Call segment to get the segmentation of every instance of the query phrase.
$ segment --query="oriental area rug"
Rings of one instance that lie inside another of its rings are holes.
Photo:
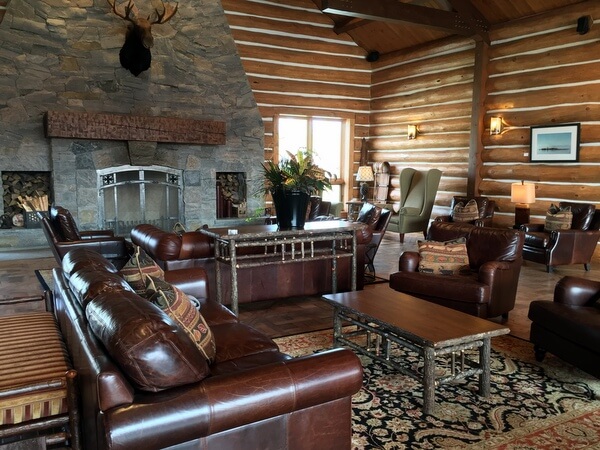
[[[491,394],[488,398],[478,397],[477,376],[436,387],[436,406],[433,415],[424,415],[422,411],[422,388],[417,381],[367,357],[360,356],[364,370],[363,388],[353,398],[353,449],[396,449],[419,450],[444,449],[519,450],[600,449],[600,380],[577,369],[548,354],[542,364],[535,361],[532,343],[510,336],[503,336],[492,339]],[[302,356],[330,348],[332,343],[332,330],[314,332],[275,339],[282,351],[293,356]],[[417,363],[416,355],[404,355]]]

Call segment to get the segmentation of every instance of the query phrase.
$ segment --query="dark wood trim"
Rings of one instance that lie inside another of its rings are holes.
[[[479,174],[482,163],[482,157],[483,147],[482,136],[486,129],[484,121],[485,115],[485,111],[483,106],[486,96],[486,84],[488,76],[487,68],[489,57],[488,51],[490,46],[481,40],[476,43],[474,62],[474,72],[471,123],[471,129],[469,141],[469,158],[467,184],[467,196],[474,196],[479,195],[478,189],[481,178]]]
[[[185,144],[222,145],[226,144],[226,123],[222,121],[200,120],[170,117],[163,117],[143,116],[103,113],[95,113],[56,111],[48,111],[44,118],[44,125],[46,137],[53,138],[71,138],[103,140],[141,141],[154,142],[167,142]]]

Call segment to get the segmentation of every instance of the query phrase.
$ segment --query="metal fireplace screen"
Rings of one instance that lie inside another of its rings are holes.
[[[182,199],[182,174],[180,170],[156,166],[122,166],[124,167],[106,169],[98,171],[99,207],[99,218],[104,229],[111,229],[118,235],[127,235],[135,225],[145,223],[155,225],[164,230],[171,230],[177,222],[181,222],[183,208]]]

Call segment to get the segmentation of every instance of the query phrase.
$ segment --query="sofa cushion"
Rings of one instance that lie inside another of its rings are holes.
[[[109,354],[138,390],[155,392],[199,381],[208,376],[210,372],[207,361],[185,332],[165,313],[155,305],[132,292],[124,291],[119,293],[104,293],[91,300],[86,309],[86,315],[93,332],[103,344]]]
[[[146,276],[146,298],[156,305],[168,315],[185,331],[195,344],[206,359],[210,362],[214,359],[216,350],[214,337],[208,325],[200,312],[201,305],[199,301],[186,295],[183,291],[158,278],[150,276]]]
[[[93,267],[102,272],[107,272],[116,273],[118,271],[114,264],[96,251],[82,247],[79,247],[69,251],[64,257],[62,261],[62,271],[69,277],[74,273],[85,267]]]
[[[570,206],[563,207],[559,207],[552,204],[551,205],[546,214],[545,225],[544,227],[545,231],[563,230],[567,230],[571,228],[573,217]]]
[[[129,283],[136,293],[141,294],[145,293],[146,289],[145,276],[151,276],[164,279],[164,271],[141,247],[136,245],[134,248],[134,252],[129,261],[121,268],[120,272],[124,279]]]
[[[98,295],[102,293],[128,291],[134,292],[131,287],[119,274],[107,272],[93,266],[89,266],[81,269],[71,275],[69,279],[69,283],[70,287],[81,306],[85,309],[88,303]]]
[[[514,261],[522,257],[522,244],[523,246],[522,232],[514,229],[502,229],[486,227],[475,227],[474,225],[467,239],[467,246],[469,257],[469,263],[472,270],[478,270],[485,263],[489,261]]]
[[[454,275],[464,268],[468,269],[469,263],[466,245],[466,239],[462,238],[455,241],[449,242],[423,241],[418,241],[419,261],[419,272],[446,275]]]
[[[214,335],[217,350],[215,363],[220,363],[256,354],[267,351],[272,351],[279,352],[279,347],[272,339],[248,325],[239,323],[225,323],[210,327]]]
[[[477,203],[474,199],[470,199],[465,206],[462,202],[457,203],[454,207],[452,213],[452,219],[457,222],[467,222],[475,220],[479,218],[479,212]]]

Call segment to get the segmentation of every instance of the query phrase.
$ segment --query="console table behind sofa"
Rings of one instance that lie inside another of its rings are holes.
[[[237,276],[239,303],[276,299],[309,295],[319,295],[332,292],[332,273],[330,260],[312,260],[291,264],[258,266],[239,270]],[[162,230],[153,225],[145,224],[134,227],[131,233],[131,241],[142,248],[166,271],[177,270],[186,270],[199,267],[204,268],[208,274],[210,298],[217,299],[216,286],[214,248],[214,239],[199,231],[192,231],[179,234]],[[362,289],[364,282],[364,257],[366,246],[371,241],[372,233],[367,227],[359,227],[355,232],[357,242],[356,259],[356,289]],[[352,258],[340,258],[337,265],[337,292],[343,292],[352,290]],[[229,304],[231,300],[231,270],[226,266],[221,269],[222,290],[221,295],[224,303]]]

